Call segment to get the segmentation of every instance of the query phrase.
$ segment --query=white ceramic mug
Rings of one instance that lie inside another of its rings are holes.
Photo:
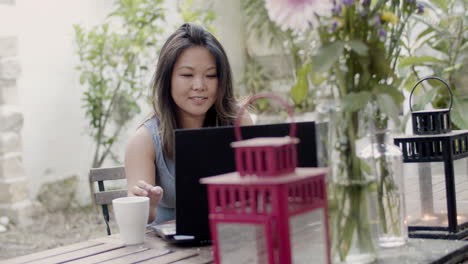
[[[122,241],[126,245],[131,245],[140,244],[144,242],[144,237],[149,214],[149,198],[147,197],[129,196],[131,197],[125,197],[119,198],[112,200],[113,208],[117,224],[119,228]]]

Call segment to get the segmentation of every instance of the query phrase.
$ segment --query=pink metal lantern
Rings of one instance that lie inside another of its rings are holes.
[[[251,98],[240,110],[236,120],[235,131],[237,141],[230,144],[235,150],[237,172],[200,179],[202,183],[208,185],[210,229],[214,247],[215,263],[268,263],[272,264],[309,263],[331,263],[328,218],[327,199],[325,179],[327,168],[297,168],[297,156],[296,145],[299,141],[295,136],[296,124],[291,122],[290,135],[285,137],[270,137],[242,140],[239,121],[246,106],[259,98],[271,98],[277,100],[287,109],[292,120],[293,112],[287,103],[279,97],[269,94],[260,94]]]

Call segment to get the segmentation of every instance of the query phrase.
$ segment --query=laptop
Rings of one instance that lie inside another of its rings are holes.
[[[222,127],[212,127],[197,129],[175,129],[175,151],[176,207],[176,223],[162,224],[152,226],[157,235],[171,242],[180,244],[184,243],[202,245],[211,243],[209,226],[207,193],[206,186],[199,183],[200,178],[227,173],[235,171],[234,151],[230,145],[235,139],[234,126],[226,126]],[[299,167],[317,167],[316,133],[314,122],[298,122],[295,136],[301,140],[297,146]],[[276,124],[245,126],[241,129],[243,139],[258,137],[280,137],[289,135],[290,124],[286,123]]]

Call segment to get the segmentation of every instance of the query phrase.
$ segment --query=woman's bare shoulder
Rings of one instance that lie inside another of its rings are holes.
[[[126,149],[126,155],[137,156],[145,155],[149,155],[154,158],[155,154],[153,144],[153,138],[149,130],[144,126],[140,126],[136,131],[130,138],[128,141]]]

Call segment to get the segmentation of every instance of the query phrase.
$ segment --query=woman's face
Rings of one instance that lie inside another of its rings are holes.
[[[176,104],[179,118],[204,118],[207,112],[214,103],[217,95],[218,83],[215,58],[205,47],[195,46],[184,50],[178,58],[173,69],[171,81],[171,96]]]

